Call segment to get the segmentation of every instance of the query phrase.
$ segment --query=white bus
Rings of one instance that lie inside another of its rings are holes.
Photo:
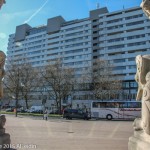
[[[91,117],[93,118],[97,118],[97,119],[101,118],[105,118],[109,120],[114,119],[130,119],[139,118],[141,115],[141,102],[135,101],[95,101],[97,102],[92,102],[91,105]]]

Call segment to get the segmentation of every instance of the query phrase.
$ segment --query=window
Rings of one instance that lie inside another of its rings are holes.
[[[59,44],[59,42],[55,42],[51,43],[48,43],[48,45],[52,45]]]
[[[79,53],[83,52],[83,49],[76,49],[78,50],[74,50],[66,51],[65,54],[68,54]]]
[[[141,107],[141,103],[133,102],[129,102],[128,104],[128,108],[140,108]]]
[[[93,22],[97,22],[99,20],[96,19],[94,20],[93,21]]]
[[[99,33],[98,32],[98,31],[94,31],[93,34]]]
[[[144,52],[148,50],[144,49],[138,49],[140,50],[136,50],[128,51],[129,55],[131,53],[141,52]]]
[[[133,19],[136,18],[143,17],[143,14],[139,14],[137,15],[131,16],[124,18],[127,20]]]
[[[68,42],[73,42],[78,41],[83,39],[83,37],[78,37],[80,38],[76,38],[65,40],[66,44]]]
[[[94,25],[93,28],[97,28],[97,25]]]
[[[119,104],[119,107],[122,108],[128,108],[128,103],[127,102],[123,102]]]
[[[138,25],[139,24],[144,24],[144,21],[136,21],[138,22],[127,23],[126,26]]]
[[[66,36],[66,37],[79,35],[83,34],[83,31],[79,31],[81,32],[77,32],[64,35]]]
[[[99,44],[95,43],[94,42],[93,46],[97,46]]]
[[[77,44],[66,45],[65,48],[75,47],[78,46],[82,46],[84,44],[82,43],[75,43]]]
[[[115,13],[105,16],[108,17],[112,17],[117,15],[121,15],[123,13],[121,12],[117,13]]]
[[[129,65],[129,69],[135,69],[137,67],[135,65],[131,65],[130,67]]]
[[[141,8],[137,8],[135,9],[131,9],[124,12],[126,13],[135,12],[136,11],[141,10]]]
[[[118,25],[116,26],[112,26],[107,28],[107,30],[109,30],[121,28],[124,26],[122,25]]]
[[[128,58],[128,61],[135,61],[135,60],[134,56],[133,58]]]
[[[147,43],[145,42],[137,42],[135,43],[131,43],[127,44],[128,47],[133,46],[141,45],[145,45]]]
[[[143,34],[141,35],[128,36],[127,39],[128,40],[140,38],[142,38],[146,36]]]
[[[106,35],[108,36],[119,35],[123,34],[123,31],[119,32],[112,32]]]
[[[144,30],[144,28],[135,28],[137,29],[132,29],[125,31],[128,32],[133,32],[137,31]]]
[[[116,66],[118,67],[114,67],[113,70],[122,70],[126,69],[126,66]]]
[[[113,42],[122,41],[125,39],[123,38],[115,38],[117,39],[112,39],[108,40],[109,43]]]
[[[39,28],[34,28],[29,31],[28,34],[29,35],[35,34],[46,31],[46,27],[43,27]]]
[[[69,56],[71,57],[65,57],[64,60],[74,59],[74,56]]]
[[[118,18],[120,19],[116,19],[108,21],[107,20],[107,24],[114,23],[121,21],[122,21],[122,18]]]
[[[84,27],[82,26],[76,26],[78,27],[69,28],[64,31],[70,31],[74,30],[81,29]]]
[[[74,64],[74,62],[69,62],[71,63],[65,63],[64,66],[73,66]]]
[[[84,63],[81,61],[76,62],[74,64],[76,65],[80,65]]]
[[[116,59],[112,61],[115,63],[125,62],[125,59]]]
[[[116,102],[107,102],[106,104],[106,108],[118,108],[119,106],[120,105]]]
[[[51,37],[47,39],[49,40],[58,39],[60,37],[58,36],[54,36],[56,37]]]
[[[124,45],[116,45],[114,46],[109,46],[108,49],[109,50],[113,49],[124,48]]]

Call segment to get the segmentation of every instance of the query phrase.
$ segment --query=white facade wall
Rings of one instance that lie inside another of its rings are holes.
[[[90,17],[85,19],[77,20],[66,22],[62,24],[59,31],[52,33],[47,34],[46,27],[48,26],[39,27],[35,28],[31,28],[29,32],[30,34],[26,35],[24,40],[19,42],[15,42],[15,34],[10,35],[9,40],[8,46],[7,59],[15,60],[19,58],[20,56],[29,58],[33,66],[43,66],[47,64],[54,59],[61,58],[63,62],[63,66],[75,68],[77,77],[79,76],[92,65],[93,60],[96,59],[92,56],[96,56],[96,58],[110,60],[115,67],[113,72],[119,76],[125,83],[125,91],[129,94],[133,94],[131,100],[135,98],[137,86],[134,80],[134,78],[136,71],[135,57],[138,55],[144,55],[150,53],[149,43],[150,45],[150,22],[143,12],[140,7],[133,7],[135,8],[125,9],[116,12],[99,14],[98,19],[98,28],[95,29],[94,27],[95,21],[92,27],[92,22]],[[97,34],[98,44],[98,48],[94,55],[94,46],[92,47],[95,36]],[[96,33],[93,38],[93,32],[97,30],[98,29],[98,34]],[[36,33],[39,29],[43,29],[41,31]]]
[[[125,87],[127,88],[127,93],[133,94],[133,98],[135,99],[137,85],[135,82],[134,78],[136,71],[135,56],[140,55],[150,54],[149,42],[150,34],[150,22],[144,14],[140,7],[134,7],[136,8],[126,9],[120,11],[99,15],[99,45],[98,58],[110,60],[113,64],[115,66],[114,73],[115,74],[119,75],[126,83]],[[132,85],[130,85],[130,89],[128,89],[128,86],[129,82],[132,82]]]

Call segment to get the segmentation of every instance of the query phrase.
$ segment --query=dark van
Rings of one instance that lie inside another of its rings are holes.
[[[88,120],[91,118],[89,113],[87,112],[83,112],[82,110],[74,109],[65,109],[63,113],[63,118],[69,119],[76,118]]]

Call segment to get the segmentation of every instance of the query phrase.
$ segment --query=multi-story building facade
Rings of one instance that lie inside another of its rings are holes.
[[[76,72],[76,77],[81,76],[82,73],[94,64],[93,62],[98,59],[109,60],[114,66],[113,73],[115,74],[123,80],[123,89],[124,87],[123,99],[135,99],[136,92],[137,88],[137,84],[135,82],[134,77],[136,70],[135,57],[140,54],[142,55],[150,53],[149,45],[150,27],[150,22],[143,13],[141,7],[135,7],[128,9],[124,9],[120,11],[112,12],[108,12],[107,8],[101,8],[91,11],[89,17],[84,19],[70,21],[66,21],[60,16],[48,19],[47,24],[42,26],[36,27],[32,27],[27,24],[24,24],[16,27],[16,31],[15,34],[10,35],[9,39],[7,57],[8,60],[14,61],[21,58],[26,57],[34,67],[47,65],[46,64],[51,61],[56,60],[56,58],[61,58],[63,62],[63,66],[66,66],[74,68]],[[82,93],[76,100],[89,100],[91,99],[90,95],[85,97]]]
[[[150,52],[149,44],[150,28],[150,22],[145,15],[140,7],[134,7],[136,8],[125,9],[118,11],[110,13],[100,14],[98,20],[94,20],[98,22],[99,22],[98,30],[99,34],[98,40],[100,40],[96,43],[98,44],[98,48],[97,50],[93,49],[93,59],[98,59],[96,58],[104,59],[108,60],[112,62],[114,66],[113,72],[118,76],[120,76],[123,80],[123,86],[124,90],[123,97],[125,99],[135,99],[136,95],[137,85],[134,79],[134,78],[136,71],[135,56],[140,55],[149,54]]]

